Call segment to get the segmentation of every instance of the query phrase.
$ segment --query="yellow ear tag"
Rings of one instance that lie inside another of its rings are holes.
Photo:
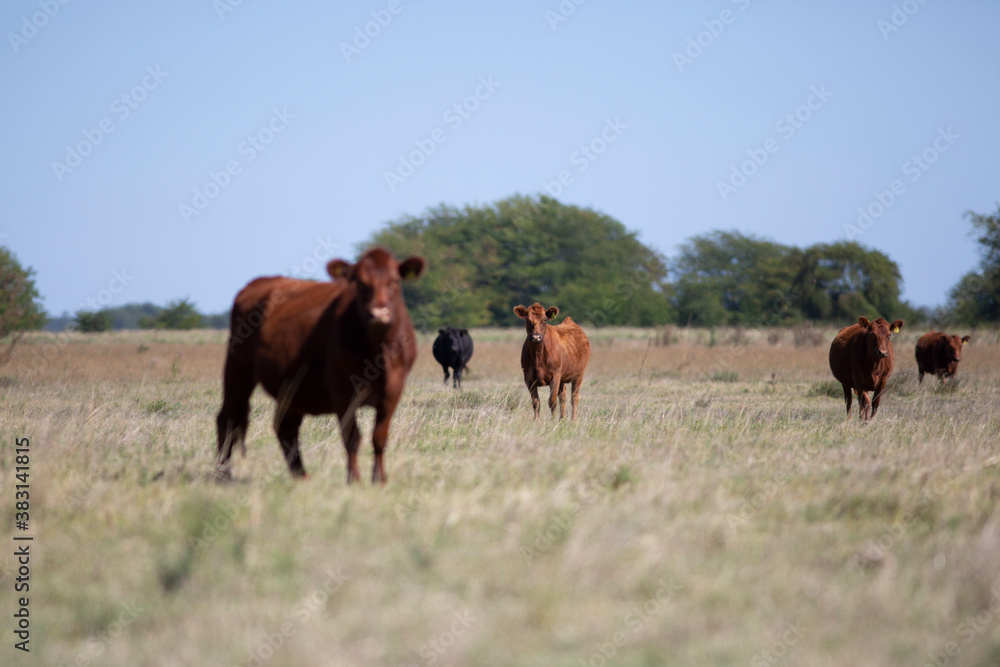
[[[897,327],[892,329],[892,333],[897,333],[901,330]]]
[[[968,341],[962,340],[961,343],[961,345],[965,346],[963,345]]]

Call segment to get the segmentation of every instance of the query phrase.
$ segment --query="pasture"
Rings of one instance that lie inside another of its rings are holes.
[[[922,330],[905,329],[895,339],[896,369],[877,417],[869,425],[845,419],[842,393],[826,365],[833,329],[817,331],[795,344],[793,331],[675,330],[667,333],[633,329],[588,330],[592,345],[577,421],[553,421],[546,412],[535,422],[519,366],[523,329],[471,331],[476,347],[460,393],[445,384],[430,349],[434,333],[420,336],[418,359],[391,427],[384,488],[369,485],[371,411],[363,412],[362,484],[346,487],[344,453],[333,417],[306,418],[301,435],[308,482],[291,479],[270,424],[275,403],[258,388],[254,395],[245,457],[236,453],[232,484],[211,481],[226,334],[213,331],[69,335],[53,346],[42,334],[27,338],[0,376],[4,550],[0,560],[6,655],[11,655],[14,509],[12,444],[17,436],[31,439],[31,659],[45,665],[717,665],[997,665],[1000,661],[1000,345],[996,330],[974,332],[953,384],[917,383],[913,346]]]

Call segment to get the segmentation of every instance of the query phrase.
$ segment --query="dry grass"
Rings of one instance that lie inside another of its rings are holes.
[[[1000,542],[1000,349],[995,332],[981,332],[965,350],[957,384],[941,389],[934,378],[918,387],[911,347],[919,332],[897,339],[897,375],[877,418],[867,425],[844,420],[842,396],[827,396],[826,345],[796,345],[792,332],[676,329],[670,345],[656,345],[653,330],[596,331],[578,422],[533,421],[518,365],[522,331],[474,331],[476,350],[461,394],[444,386],[427,337],[392,428],[385,488],[345,487],[344,457],[333,418],[312,418],[303,426],[304,459],[312,480],[292,483],[270,428],[273,402],[256,393],[246,459],[237,457],[234,484],[210,482],[224,337],[216,333],[73,335],[47,349],[44,336],[28,340],[2,374],[0,428],[7,452],[15,437],[32,438],[32,643],[37,664],[136,664],[401,665],[926,664],[995,665],[1000,658]],[[13,526],[12,456],[2,457],[5,540]],[[14,558],[0,555],[1,586],[10,591]]]

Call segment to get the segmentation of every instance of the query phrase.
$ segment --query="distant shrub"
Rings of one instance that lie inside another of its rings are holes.
[[[745,329],[741,326],[736,326],[728,340],[728,342],[734,346],[741,346],[749,343],[749,337],[747,334]]]
[[[75,322],[77,331],[84,333],[107,332],[112,330],[112,322],[110,314],[107,310],[95,311],[97,312],[81,310],[76,313],[75,318]]]
[[[815,330],[814,326],[810,321],[793,327],[793,339],[796,347],[810,346],[815,347],[821,345],[824,341],[824,337],[822,333]]]
[[[675,327],[672,325],[666,325],[654,335],[653,341],[656,346],[669,346],[678,341]]]
[[[838,382],[830,380],[815,383],[806,390],[805,397],[826,396],[836,398],[843,398],[843,390],[842,385]]]

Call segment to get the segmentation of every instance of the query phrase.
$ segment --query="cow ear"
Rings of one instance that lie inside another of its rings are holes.
[[[867,317],[863,316],[859,316],[858,320],[858,324],[864,328],[868,328],[870,324],[870,322]]]
[[[438,332],[440,335],[444,335],[446,332],[444,328],[440,328],[439,327]]]
[[[900,329],[902,328],[904,324],[902,320],[897,320],[892,323],[891,328],[891,333],[899,333]]]
[[[424,258],[417,256],[412,256],[403,261],[399,266],[399,272],[402,279],[407,280],[413,279],[419,277],[424,271],[426,264]]]
[[[461,334],[468,335],[468,330],[464,328],[460,329],[459,330]]]
[[[552,307],[548,308],[545,312],[547,319],[552,319],[558,315],[559,311],[558,307]]]
[[[351,264],[341,259],[334,259],[329,262],[327,266],[327,273],[335,280],[344,279],[349,280],[354,276],[354,265]]]
[[[514,314],[521,319],[526,319],[528,312],[526,307],[522,305],[518,305],[513,308]]]
[[[967,335],[966,335],[961,338],[961,340],[963,345],[971,340],[971,336]]]

